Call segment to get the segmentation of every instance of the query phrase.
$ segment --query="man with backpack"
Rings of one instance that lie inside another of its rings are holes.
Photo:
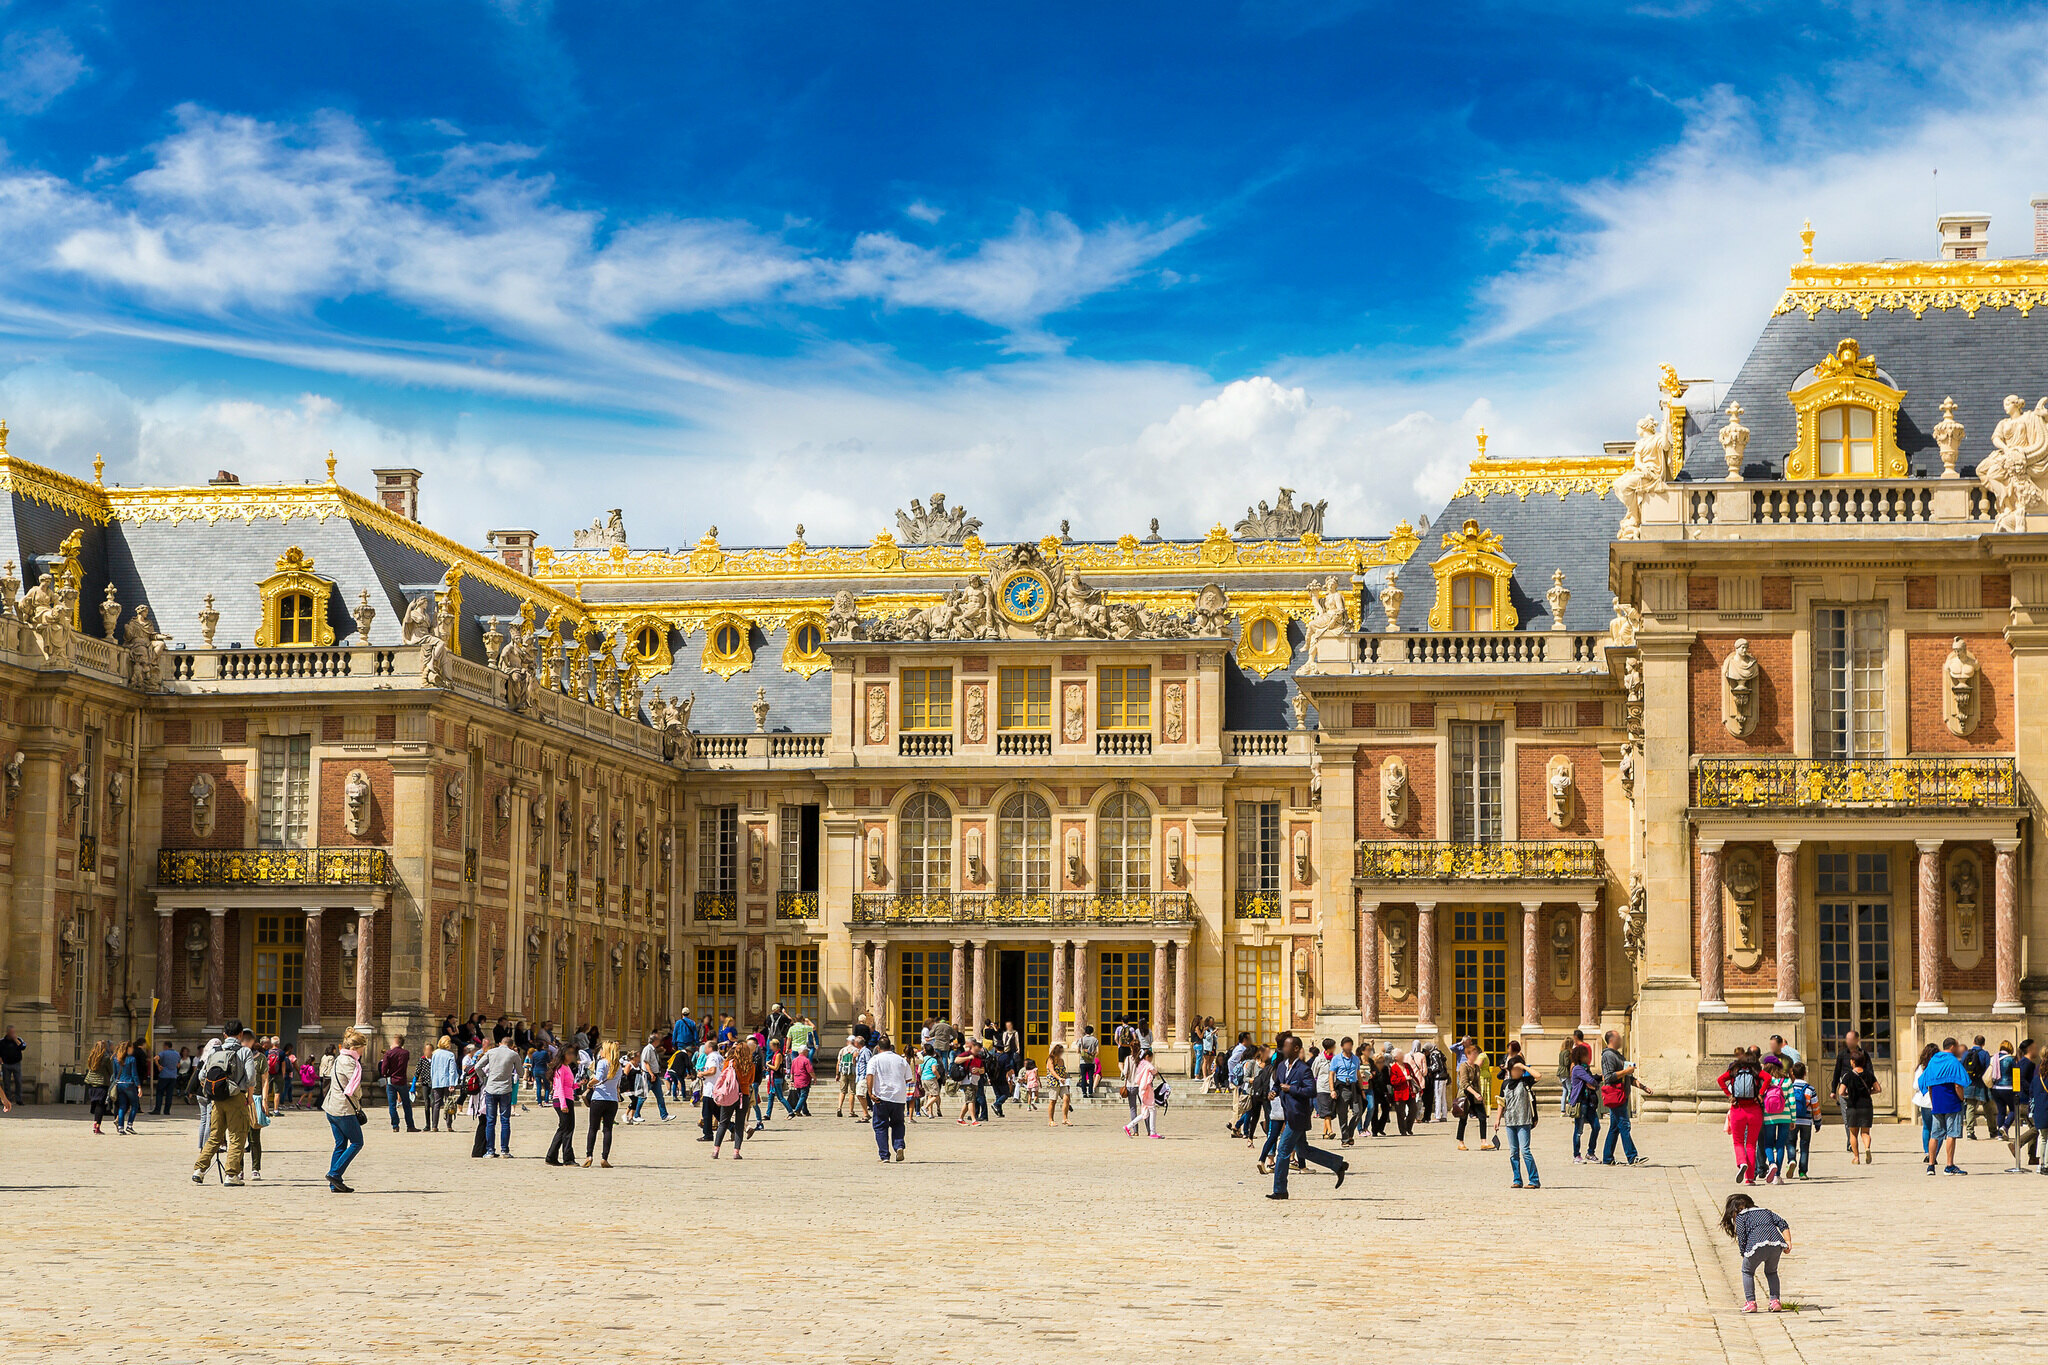
[[[264,1061],[253,1047],[254,1031],[240,1028],[238,1020],[227,1027],[217,1045],[210,1046],[199,1074],[200,1091],[207,1104],[208,1131],[192,1174],[193,1183],[203,1185],[207,1169],[221,1150],[226,1149],[226,1186],[242,1186],[244,1159],[250,1133],[250,1117],[247,1096],[257,1082]]]
[[[1964,1052],[1962,1061],[1969,1083],[1964,1092],[1967,1140],[1977,1140],[1976,1127],[1980,1116],[1985,1120],[1994,1139],[2001,1136],[2001,1117],[2010,1106],[2010,1083],[2004,1084],[2005,1102],[1993,1109],[1993,1090],[2001,1085],[2006,1057],[1995,1057],[1984,1047],[1984,1035],[1977,1035],[1972,1046]]]

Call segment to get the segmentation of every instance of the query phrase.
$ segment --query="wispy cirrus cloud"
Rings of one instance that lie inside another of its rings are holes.
[[[41,113],[90,73],[90,67],[67,36],[58,29],[34,31],[15,29],[0,40],[0,107],[16,114],[31,115]]]

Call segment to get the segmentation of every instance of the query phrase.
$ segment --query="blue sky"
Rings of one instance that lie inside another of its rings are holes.
[[[82,471],[104,450],[113,481],[311,477],[330,446],[353,484],[388,462],[424,469],[426,519],[468,540],[492,526],[531,525],[555,544],[608,506],[624,506],[635,544],[684,544],[716,522],[726,542],[864,540],[911,498],[942,488],[1003,536],[1040,534],[1066,516],[1079,534],[1198,533],[1284,483],[1332,502],[1331,529],[1370,534],[1441,504],[1485,424],[1495,455],[1591,453],[1649,406],[1658,362],[1727,379],[1781,286],[1802,217],[1815,219],[1821,259],[1924,254],[1937,207],[1993,211],[1993,250],[2027,250],[2028,197],[2048,190],[2048,109],[2040,12],[2007,5],[1475,5],[1451,9],[1362,3],[973,6],[603,4],[40,5],[11,0],[0,17],[0,404],[18,453]]]

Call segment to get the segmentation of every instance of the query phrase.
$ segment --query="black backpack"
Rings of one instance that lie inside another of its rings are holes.
[[[227,1102],[245,1089],[247,1076],[246,1067],[247,1050],[238,1044],[223,1044],[210,1054],[201,1076],[200,1093],[211,1102]]]
[[[962,1062],[957,1060],[952,1063],[947,1072],[948,1079],[956,1084],[964,1084],[968,1078],[968,1070]]]

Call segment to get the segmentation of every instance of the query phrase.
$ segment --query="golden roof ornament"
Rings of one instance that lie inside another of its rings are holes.
[[[1813,260],[1813,245],[1815,233],[1810,219],[1804,220],[1800,237],[1802,244],[1804,261],[1810,264]]]
[[[95,476],[94,482],[96,486],[103,486],[104,459],[101,453],[96,452],[93,461]]]
[[[1476,431],[1477,458],[1483,461],[1486,457],[1488,438],[1486,430],[1482,427]]]

